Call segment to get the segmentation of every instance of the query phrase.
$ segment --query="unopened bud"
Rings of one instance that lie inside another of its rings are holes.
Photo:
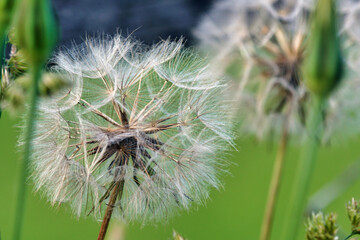
[[[337,25],[335,7],[335,0],[319,0],[313,17],[313,24],[306,50],[303,67],[305,78],[305,84],[310,91],[319,96],[326,96],[337,86],[341,79],[343,74],[343,64],[340,47],[340,41],[337,32]]]
[[[16,41],[18,41],[20,48],[23,50],[26,57],[32,64],[43,64],[49,56],[57,43],[59,32],[58,25],[51,5],[49,0],[22,0],[20,4],[18,17],[15,28],[16,34]]]

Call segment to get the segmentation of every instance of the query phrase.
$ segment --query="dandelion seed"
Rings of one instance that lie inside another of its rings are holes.
[[[166,40],[152,47],[146,47],[131,39],[117,35],[113,37],[89,38],[84,44],[60,53],[55,57],[56,66],[51,70],[72,82],[72,86],[55,93],[54,97],[42,98],[34,138],[34,152],[32,157],[33,173],[36,188],[43,191],[54,205],[69,201],[77,215],[85,215],[92,214],[100,218],[112,197],[116,199],[113,205],[113,216],[129,221],[152,222],[167,218],[181,208],[188,208],[192,202],[202,202],[208,198],[210,187],[220,188],[218,177],[224,163],[218,154],[232,138],[228,128],[226,107],[220,97],[223,89],[223,83],[213,78],[206,63],[188,50],[183,49],[182,40],[175,42]]]
[[[217,2],[212,10],[203,20],[195,32],[202,45],[212,50],[214,67],[218,70],[218,74],[226,74],[237,86],[232,94],[242,112],[242,131],[253,134],[262,139],[281,134],[284,122],[288,117],[289,133],[300,138],[305,132],[305,123],[307,116],[310,97],[304,83],[300,67],[303,61],[303,56],[307,49],[306,44],[310,27],[309,17],[314,8],[316,1],[286,0],[274,1],[270,0],[245,1],[241,0],[228,0]],[[360,102],[357,96],[360,80],[356,75],[359,70],[359,39],[360,28],[355,24],[360,12],[360,3],[353,1],[339,1],[339,7],[338,12],[342,19],[340,34],[344,43],[344,50],[346,54],[347,72],[347,78],[329,99],[329,107],[324,116],[325,131],[324,136],[324,141],[342,136],[356,135],[359,131],[360,112],[356,108]]]

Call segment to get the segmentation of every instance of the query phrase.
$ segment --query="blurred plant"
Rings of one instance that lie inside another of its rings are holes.
[[[11,44],[10,57],[7,61],[7,68],[10,73],[14,79],[19,76],[20,76],[29,70],[29,60],[27,60],[25,56],[24,51],[20,49],[20,45],[18,40],[16,38],[16,30],[13,26],[9,31],[8,35],[8,39],[10,44]]]
[[[3,73],[2,71],[4,63],[6,42],[5,44],[8,27],[9,29],[14,14],[13,13],[16,2],[16,0],[4,0],[0,1],[0,71],[1,69],[0,76],[0,104],[3,97],[3,88],[4,84],[2,80],[3,76],[2,77]],[[0,119],[2,114],[1,104],[0,107]]]
[[[137,221],[143,223],[154,223],[169,217],[182,208],[188,209],[192,202],[200,203],[207,198],[210,187],[220,188],[218,176],[224,163],[219,155],[224,149],[224,143],[233,141],[228,126],[227,110],[221,97],[223,83],[213,78],[206,63],[190,51],[182,49],[182,41],[172,42],[168,40],[148,48],[133,40],[116,35],[115,37],[105,37],[89,39],[82,45],[58,54],[55,59],[56,66],[51,70],[73,83],[67,88],[50,98],[42,98],[40,103],[33,143],[35,147],[32,157],[33,175],[37,189],[42,189],[52,203],[71,202],[76,215],[92,214],[96,217],[104,216],[98,239],[103,239],[112,216],[128,221]]]
[[[24,108],[26,100],[26,95],[27,91],[31,88],[32,80],[30,74],[25,74],[19,77],[18,77],[10,83],[7,87],[4,92],[3,106],[10,111],[14,112],[18,112]],[[39,97],[49,97],[53,95],[58,91],[63,88],[65,88],[69,84],[66,79],[62,78],[60,75],[53,73],[45,72],[42,76],[38,84],[39,92]]]
[[[13,12],[16,2],[15,0],[2,0],[0,3],[0,31],[2,40],[6,40],[3,38],[5,37],[7,33],[6,33],[9,27],[13,17]]]
[[[320,59],[308,58],[309,66],[318,60],[327,59],[338,61],[333,65],[335,73],[341,75],[341,58],[324,57],[318,52],[328,49],[333,49],[330,53],[338,54],[338,40],[325,42],[321,48],[314,50],[313,43],[309,44],[311,15],[316,1],[284,0],[277,1],[265,0],[246,1],[242,0],[228,0],[217,2],[212,10],[203,20],[195,32],[205,50],[212,49],[213,67],[218,70],[218,74],[224,74],[237,86],[231,95],[241,112],[239,113],[240,131],[254,134],[261,140],[273,137],[279,138],[279,145],[273,171],[260,239],[269,239],[270,231],[284,163],[284,158],[289,138],[296,136],[296,141],[302,142],[308,138],[307,125],[312,125],[311,118],[312,104],[318,102],[311,93],[311,89],[319,94],[319,89],[314,89],[315,83],[309,87],[304,85],[310,76],[303,74],[301,68],[304,62],[304,55],[310,52],[319,53]],[[356,91],[360,86],[360,79],[356,77],[348,81],[344,81],[334,94],[330,96],[329,105],[325,111],[321,103],[316,106],[322,114],[321,124],[325,126],[323,135],[316,133],[324,142],[340,134],[344,135],[347,128],[348,135],[360,132],[360,113],[357,106],[360,102]],[[347,49],[360,49],[356,40],[352,37],[349,20],[355,15],[352,10],[355,4],[360,5],[349,1],[342,1],[338,12],[344,19],[341,31],[334,32],[332,36],[341,33],[347,43]],[[327,67],[325,71],[334,79],[327,79],[319,85],[323,86],[328,85],[335,89],[336,84],[332,82],[335,78],[338,82],[339,77],[334,75]],[[313,74],[322,74],[323,65],[317,64]],[[354,73],[349,63],[349,77],[353,77]],[[329,89],[325,87],[323,95],[328,95]],[[353,56],[351,62],[355,64],[358,58]],[[318,40],[323,41],[320,34]],[[335,46],[326,46],[333,43]]]
[[[332,213],[324,217],[323,213],[321,212],[320,212],[316,214],[313,213],[311,217],[308,220],[308,222],[306,226],[306,239],[309,240],[336,240],[338,239],[337,234],[338,229],[337,222],[336,223],[337,218],[335,214]]]
[[[342,53],[340,49],[340,42],[337,29],[337,23],[336,4],[334,0],[318,0],[316,8],[312,17],[312,25],[306,47],[307,51],[305,52],[304,59],[303,70],[306,81],[305,82],[307,88],[313,97],[313,106],[310,112],[307,124],[307,130],[308,138],[298,167],[293,186],[289,209],[285,218],[285,225],[283,239],[288,239],[297,236],[297,230],[305,209],[308,191],[317,157],[317,152],[323,129],[323,113],[326,112],[326,106],[328,98],[335,88],[339,84],[342,79],[343,73],[343,64]]]
[[[312,214],[311,218],[309,218],[306,227],[306,236],[307,240],[325,240],[340,239],[337,235],[338,230],[336,215],[332,213],[324,217],[322,211],[316,214]],[[356,235],[360,235],[360,201],[357,201],[353,198],[346,206],[347,214],[349,219],[351,223],[351,233],[343,240],[351,239]]]
[[[9,42],[11,45],[11,50],[9,59],[5,59],[5,63],[2,70],[3,74],[2,79],[2,93],[3,97],[1,100],[1,107],[13,113],[17,113],[25,109],[27,92],[31,89],[32,81],[29,67],[30,67],[29,61],[25,57],[22,49],[17,45],[20,44],[16,41],[15,30],[13,27],[9,33]],[[56,74],[45,72],[39,81],[38,85],[39,91],[39,96],[49,96],[69,84],[65,79]]]
[[[295,136],[294,140],[300,142],[306,138],[305,126],[309,111],[311,99],[308,88],[304,84],[306,79],[300,68],[303,62],[304,53],[308,50],[306,45],[309,35],[309,18],[314,8],[314,0],[255,0],[251,1],[241,0],[227,0],[216,2],[214,6],[194,31],[201,47],[211,55],[214,68],[219,75],[226,75],[227,79],[233,84],[231,97],[238,106],[237,120],[241,120],[240,131],[256,135],[261,140],[282,136],[287,121],[289,135]],[[360,81],[358,77],[360,62],[360,28],[358,24],[360,7],[360,3],[353,1],[339,1],[338,13],[341,17],[341,22],[338,31],[344,46],[346,65],[346,76],[347,80],[342,82],[339,87],[329,99],[329,106],[324,115],[324,133],[322,138],[324,142],[331,141],[350,135],[354,136],[360,132],[360,113],[357,107],[360,103],[357,93],[360,87]]]
[[[17,200],[17,205],[15,219],[13,236],[15,240],[20,239],[25,206],[26,196],[26,181],[28,177],[28,164],[30,155],[32,152],[32,138],[34,131],[35,119],[37,115],[37,106],[39,91],[39,84],[42,74],[42,70],[56,43],[58,38],[58,33],[59,29],[53,11],[51,4],[49,0],[19,0],[16,11],[16,18],[14,26],[14,37],[24,56],[29,65],[29,70],[31,82],[31,91],[29,103],[28,115],[26,120],[26,124],[24,142],[24,157],[21,168]]]

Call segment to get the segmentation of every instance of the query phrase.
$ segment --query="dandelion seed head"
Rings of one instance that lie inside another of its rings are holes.
[[[40,111],[37,118],[33,142],[34,148],[32,156],[33,176],[37,189],[43,192],[54,205],[69,201],[77,215],[93,214],[97,218],[101,217],[111,194],[117,184],[121,185],[118,197],[114,207],[114,215],[127,221],[152,222],[169,217],[182,208],[188,209],[193,202],[202,204],[209,196],[209,190],[213,187],[220,188],[219,175],[223,170],[224,162],[219,155],[227,144],[232,142],[232,135],[229,129],[227,110],[221,96],[224,86],[223,82],[213,77],[206,62],[189,50],[183,48],[182,39],[175,42],[165,40],[151,47],[147,47],[136,41],[117,35],[113,37],[87,38],[84,44],[62,51],[54,58],[55,66],[52,70],[69,80],[73,84],[50,98],[41,98],[40,103]]]
[[[301,140],[305,132],[305,123],[311,98],[305,86],[301,68],[303,57],[306,52],[306,44],[310,30],[310,16],[314,8],[316,0],[260,0],[254,1],[226,0],[216,2],[213,7],[194,31],[202,47],[211,51],[212,65],[219,75],[226,75],[233,85],[231,95],[238,108],[241,121],[241,131],[256,135],[259,139],[265,139],[282,133],[285,120],[288,122],[288,132]],[[342,39],[347,67],[347,78],[330,98],[329,108],[324,116],[324,122],[325,128],[324,141],[332,140],[344,136],[354,135],[360,131],[359,127],[360,115],[355,107],[357,103],[355,90],[360,83],[360,79],[356,75],[360,68],[359,40],[360,32],[357,21],[360,16],[358,1],[339,1],[338,13],[341,20],[339,35]]]

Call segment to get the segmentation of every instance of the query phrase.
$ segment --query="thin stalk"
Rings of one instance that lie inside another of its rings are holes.
[[[31,69],[32,81],[32,86],[30,98],[30,103],[28,116],[28,120],[25,138],[24,156],[20,170],[20,178],[18,184],[17,206],[16,210],[14,227],[13,238],[15,240],[19,240],[21,236],[22,227],[25,207],[26,201],[26,196],[27,186],[26,182],[28,175],[28,169],[29,161],[32,149],[32,136],[34,128],[37,109],[37,105],[39,92],[38,85],[41,76],[42,66],[40,65],[36,65]]]
[[[356,235],[360,235],[360,231],[353,231],[350,235],[345,238],[344,240],[347,240]]]
[[[114,205],[118,196],[121,198],[122,193],[124,185],[124,181],[122,180],[123,181],[118,181],[115,186],[111,193],[110,197],[104,217],[102,223],[99,233],[98,238],[98,240],[104,240],[112,214],[113,213]]]
[[[308,140],[305,146],[305,150],[300,160],[297,173],[295,177],[294,184],[292,190],[292,194],[290,198],[290,207],[285,218],[284,234],[281,239],[286,240],[292,239],[296,239],[301,220],[303,219],[303,215],[307,201],[306,202],[309,187],[312,177],[314,169],[316,162],[316,158],[318,150],[319,144],[319,137],[321,133],[322,113],[326,100],[325,98],[315,97],[314,101],[314,105],[311,112],[309,120],[308,131]]]
[[[275,161],[273,168],[272,177],[269,189],[266,206],[262,224],[260,236],[260,240],[267,240],[270,238],[276,204],[278,197],[281,182],[286,150],[287,149],[288,133],[288,117],[286,117],[282,134],[279,144]]]

